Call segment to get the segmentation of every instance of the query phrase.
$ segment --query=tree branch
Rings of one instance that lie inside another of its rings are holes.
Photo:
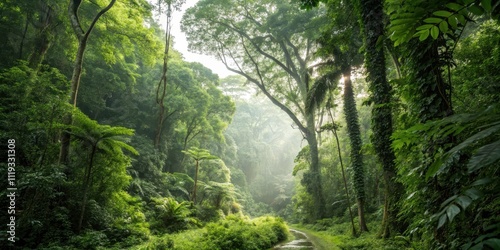
[[[275,57],[264,51],[257,45],[249,35],[244,32],[233,25],[230,25],[226,23],[222,22],[215,22],[226,27],[232,30],[242,36],[246,38],[260,54],[271,60],[279,66],[289,74],[300,84],[301,80],[299,73],[295,71],[296,72],[293,71],[282,62]]]
[[[111,0],[111,2],[96,15],[92,21],[92,22],[87,31],[86,31],[84,35],[84,39],[86,39],[92,31],[95,26],[95,25],[102,15],[104,14],[115,4],[116,0]]]
[[[256,79],[244,72],[236,61],[236,59],[231,55],[232,60],[237,64],[238,70],[230,67],[228,63],[224,53],[222,53],[224,60],[222,61],[228,70],[244,77],[249,81],[254,83],[269,99],[274,104],[286,113],[291,118],[301,131],[305,134],[309,133],[308,129],[304,126],[294,113],[286,106],[269,93],[265,87],[264,83]],[[249,56],[253,64],[257,65],[253,58],[254,57]],[[225,45],[220,44],[222,49]]]
[[[68,8],[68,12],[70,20],[71,26],[73,29],[79,41],[81,41],[82,40],[85,33],[82,28],[80,22],[78,15],[78,10],[81,4],[82,0],[70,0]]]

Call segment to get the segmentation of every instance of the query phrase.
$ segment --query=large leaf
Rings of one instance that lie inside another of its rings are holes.
[[[431,35],[433,39],[437,39],[439,35],[439,28],[437,26],[433,26],[431,29]]]
[[[444,213],[440,216],[439,220],[438,225],[437,229],[438,227],[438,229],[444,225],[447,219],[446,213],[445,215]]]
[[[442,208],[448,205],[448,204],[454,200],[459,196],[455,195],[451,197],[444,201],[441,205]]]
[[[475,134],[467,139],[463,142],[451,149],[448,153],[451,154],[463,149],[464,149],[471,145],[477,141],[485,138],[500,130],[500,125],[497,125],[481,131]]]
[[[499,140],[489,144],[488,144],[478,149],[476,153],[472,156],[468,163],[467,168],[468,166],[468,171],[471,173],[481,168],[486,167],[496,162],[500,159],[500,140]]]
[[[464,209],[465,209],[472,203],[472,199],[467,196],[462,195],[458,197],[457,196],[456,203],[458,204]]]
[[[467,195],[473,200],[475,200],[483,196],[482,192],[478,190],[475,188],[471,188],[465,191],[466,196]]]
[[[459,213],[460,213],[460,208],[457,206],[453,204],[447,207],[449,208],[446,209],[446,213],[450,222],[452,222],[453,218]]]
[[[492,9],[492,5],[491,0],[481,0],[481,5],[484,9],[485,11],[490,12],[491,12]]]
[[[440,10],[441,11],[437,11],[433,12],[434,15],[442,17],[448,17],[452,15],[452,13],[448,11]]]
[[[496,238],[492,238],[490,239],[489,239],[483,242],[485,245],[489,246],[493,249],[500,249],[500,239]]]
[[[470,185],[472,186],[479,186],[491,183],[492,181],[492,179],[490,178],[485,178],[477,180]]]

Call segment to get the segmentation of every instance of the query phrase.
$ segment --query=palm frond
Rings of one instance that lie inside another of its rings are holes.
[[[340,70],[335,70],[337,71],[332,71],[322,76],[315,81],[311,88],[308,92],[306,103],[306,113],[310,113],[324,101],[327,96],[327,94],[334,90],[337,86],[336,82],[339,80],[342,74]]]

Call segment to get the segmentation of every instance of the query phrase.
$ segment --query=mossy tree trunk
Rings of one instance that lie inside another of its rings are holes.
[[[350,153],[351,159],[351,164],[354,175],[354,186],[356,194],[358,209],[358,213],[360,229],[360,232],[368,231],[368,228],[366,224],[364,209],[365,200],[364,179],[363,157],[361,152],[362,144],[359,121],[351,78],[351,66],[346,66],[342,71],[344,82],[344,93],[343,97],[344,105],[344,113],[347,125],[348,134],[349,136],[351,149]]]
[[[393,132],[391,100],[392,98],[392,88],[387,80],[386,71],[386,61],[382,42],[378,44],[379,38],[384,37],[384,23],[383,2],[380,0],[360,0],[358,5],[361,23],[363,29],[366,54],[365,57],[365,63],[368,75],[369,89],[371,93],[371,100],[373,101],[372,118],[372,127],[373,133],[372,142],[375,148],[378,160],[382,165],[386,191],[383,225],[381,235],[384,237],[389,237],[391,233],[391,228],[398,228],[396,217],[398,213],[397,201],[399,200],[402,192],[402,187],[395,181],[396,172],[394,160],[395,160],[395,155],[391,145],[391,136]]]

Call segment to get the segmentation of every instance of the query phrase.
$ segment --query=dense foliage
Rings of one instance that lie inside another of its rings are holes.
[[[210,250],[223,250],[244,249],[253,250],[268,249],[275,245],[276,242],[280,242],[286,239],[289,233],[288,228],[283,220],[272,217],[262,217],[250,220],[232,215],[223,220],[207,224],[205,228],[156,238],[146,244],[137,247],[132,249],[164,249],[187,250],[193,249]]]

